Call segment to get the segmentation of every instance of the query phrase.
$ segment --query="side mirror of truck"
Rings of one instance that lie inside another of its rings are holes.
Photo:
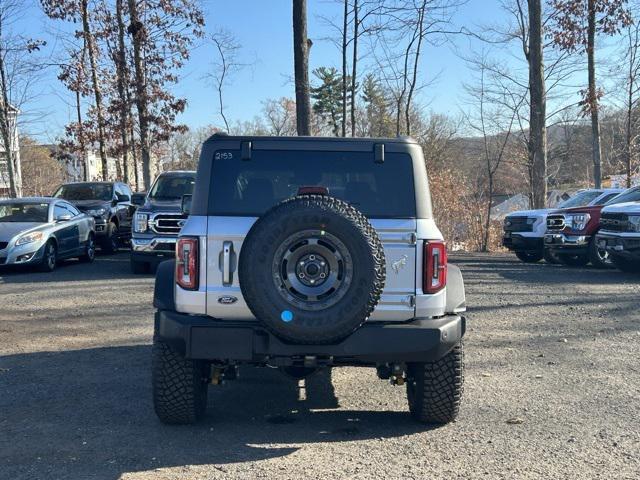
[[[133,193],[131,199],[131,203],[136,206],[139,207],[144,205],[146,197],[146,192],[139,192],[137,193]]]
[[[183,194],[181,206],[182,214],[187,216],[190,214],[192,201],[192,194],[185,194],[184,196]]]

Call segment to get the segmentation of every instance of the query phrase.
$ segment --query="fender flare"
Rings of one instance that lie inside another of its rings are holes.
[[[175,281],[174,277],[175,267],[175,260],[167,260],[160,263],[157,267],[154,290],[154,297],[153,304],[156,309],[163,310],[175,311]]]
[[[457,314],[466,311],[466,300],[464,283],[461,271],[456,265],[448,264],[447,267],[447,276],[446,303],[445,312],[449,314]]]

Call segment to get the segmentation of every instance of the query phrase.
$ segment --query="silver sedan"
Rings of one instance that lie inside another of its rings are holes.
[[[43,271],[53,271],[58,260],[77,257],[86,262],[93,261],[95,254],[95,221],[92,217],[81,212],[69,203],[61,199],[44,197],[33,197],[16,199],[0,200],[0,265],[36,265]]]

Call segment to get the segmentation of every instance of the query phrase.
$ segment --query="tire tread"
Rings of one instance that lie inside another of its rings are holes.
[[[186,359],[166,343],[154,338],[152,350],[152,370],[153,400],[155,412],[162,422],[168,424],[194,424],[203,417],[206,409],[207,389],[208,385],[204,380],[203,362]]]
[[[436,424],[444,424],[454,421],[458,414],[463,392],[464,378],[464,355],[462,341],[454,347],[449,353],[437,361],[431,362],[411,364],[409,368],[409,381],[407,385],[407,390],[410,411],[413,417],[421,423]],[[413,389],[413,395],[409,392]]]

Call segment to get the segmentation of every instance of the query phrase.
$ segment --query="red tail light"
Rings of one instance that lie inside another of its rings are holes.
[[[176,281],[179,286],[186,290],[198,290],[198,285],[199,270],[198,266],[199,262],[198,258],[198,238],[187,237],[179,238],[176,247]]]
[[[446,286],[447,265],[447,252],[445,243],[441,241],[425,241],[423,255],[423,292],[430,294],[436,293],[441,290]]]

